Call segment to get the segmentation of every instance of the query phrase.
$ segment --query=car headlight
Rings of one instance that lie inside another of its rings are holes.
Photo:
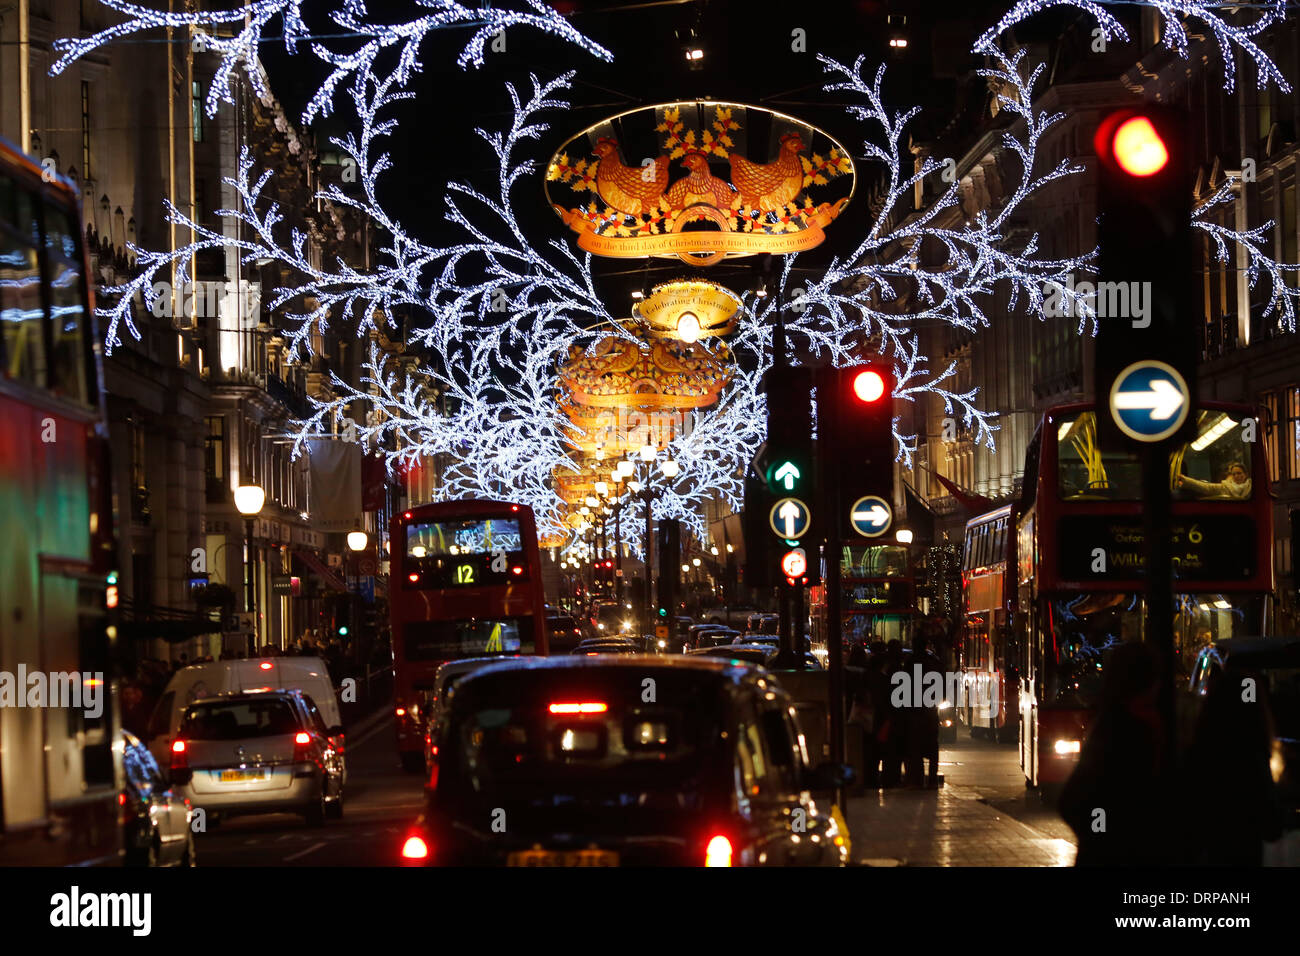
[[[603,631],[605,629],[605,625],[602,623],[598,623],[597,625],[598,629]]]
[[[1076,739],[1069,740],[1065,739],[1057,739],[1054,743],[1054,750],[1056,754],[1061,755],[1078,754],[1081,750],[1081,741]]]
[[[953,705],[951,701],[944,699],[939,705],[939,710],[951,709]]]

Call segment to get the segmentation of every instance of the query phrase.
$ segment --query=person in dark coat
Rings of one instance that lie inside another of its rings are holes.
[[[882,768],[880,782],[883,787],[897,787],[902,781],[902,766],[905,756],[907,712],[910,702],[910,693],[901,707],[895,706],[894,695],[900,684],[895,681],[895,674],[906,674],[901,643],[897,639],[887,642],[882,671],[883,687],[875,702],[875,723],[877,742],[881,756]]]
[[[1208,687],[1185,761],[1185,805],[1189,811],[1190,863],[1216,865],[1261,866],[1264,842],[1280,838],[1285,818],[1270,768],[1274,733],[1264,682],[1257,675],[1236,671],[1217,676]]]
[[[850,734],[860,735],[862,743],[862,778],[865,786],[874,786],[875,766],[878,761],[875,754],[869,687],[869,659],[864,643],[856,642],[852,645],[845,667],[845,691],[848,708],[846,723]]]
[[[1174,840],[1185,838],[1172,823],[1173,790],[1169,785],[1171,769],[1163,764],[1166,728],[1156,705],[1159,688],[1158,656],[1148,644],[1133,641],[1110,650],[1104,662],[1101,708],[1081,748],[1078,764],[1063,789],[1058,810],[1078,839],[1076,866],[1152,865],[1173,862]]]
[[[940,688],[944,687],[944,671],[940,660],[931,652],[925,633],[919,631],[914,637],[912,663],[921,665],[921,692],[922,706],[909,709],[906,713],[906,757],[908,786],[935,786],[937,782],[939,755],[939,730],[938,701],[928,702],[925,696],[927,688],[933,686],[934,677],[929,675],[937,675]],[[913,667],[912,676],[914,681],[916,672]],[[928,761],[928,775],[924,765]],[[944,692],[941,688],[939,695],[941,699]]]

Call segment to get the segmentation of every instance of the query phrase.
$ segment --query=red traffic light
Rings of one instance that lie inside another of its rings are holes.
[[[871,369],[867,369],[858,373],[853,380],[853,389],[856,396],[864,403],[873,403],[881,398],[885,393],[886,389],[885,380],[879,372]]]
[[[803,549],[796,548],[785,553],[781,561],[782,572],[789,578],[798,578],[803,576],[807,569],[807,563],[806,554]]]
[[[1138,115],[1125,121],[1116,130],[1111,144],[1114,157],[1119,166],[1131,175],[1143,177],[1153,175],[1161,171],[1169,162],[1169,150],[1148,117]]]

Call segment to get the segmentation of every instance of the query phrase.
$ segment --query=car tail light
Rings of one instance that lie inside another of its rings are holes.
[[[712,837],[707,845],[704,866],[709,867],[732,867],[732,844],[726,836],[720,834]]]
[[[332,748],[339,754],[345,754],[345,734],[341,733],[327,738]]]
[[[188,751],[186,741],[179,739],[175,739],[171,746],[171,769],[175,770],[188,768]]]
[[[260,670],[268,670],[272,669],[273,665],[269,662],[263,662],[259,664]]]
[[[404,707],[396,707],[395,710],[395,714],[397,718],[405,717],[407,712]]]
[[[607,704],[600,702],[567,702],[550,704],[548,709],[551,714],[584,714],[605,713],[608,709]]]
[[[404,842],[401,852],[402,858],[408,860],[424,860],[428,858],[429,854],[429,849],[427,844],[420,836],[412,835]]]
[[[311,741],[311,736],[305,732],[297,732],[294,738],[294,748],[293,761],[296,763],[310,760],[309,748]]]

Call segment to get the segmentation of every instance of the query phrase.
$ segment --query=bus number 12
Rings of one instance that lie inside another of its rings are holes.
[[[474,569],[472,565],[462,564],[457,567],[457,583],[462,584],[474,583]]]

